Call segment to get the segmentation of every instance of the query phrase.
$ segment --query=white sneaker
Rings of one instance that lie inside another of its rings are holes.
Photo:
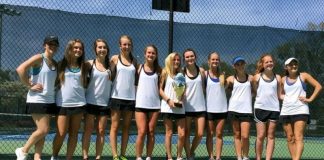
[[[57,156],[51,156],[51,159],[49,160],[59,160]]]
[[[135,159],[137,160],[144,160],[140,157],[139,157],[137,158]]]
[[[247,157],[243,157],[243,160],[249,160],[249,158]]]
[[[183,158],[181,157],[179,157],[175,160],[183,160]]]
[[[15,151],[16,157],[17,155],[17,160],[27,160],[28,154],[23,152],[22,149],[23,147],[19,148],[18,147]]]
[[[151,160],[151,157],[147,157],[146,160]]]

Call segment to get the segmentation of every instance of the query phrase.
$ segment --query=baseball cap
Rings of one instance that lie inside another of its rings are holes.
[[[44,44],[53,44],[53,43],[57,45],[58,47],[59,45],[58,37],[54,35],[49,35],[47,36],[46,36],[44,40]]]
[[[233,65],[240,61],[246,62],[244,58],[242,56],[238,56],[234,58],[232,62]]]
[[[288,58],[285,62],[284,64],[287,65],[291,63],[292,61],[296,61],[298,64],[299,62],[296,58],[292,57],[290,58]]]

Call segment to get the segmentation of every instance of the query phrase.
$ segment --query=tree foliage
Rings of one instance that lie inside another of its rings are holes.
[[[26,94],[28,90],[25,85],[18,81],[15,81],[16,77],[16,73],[8,70],[2,71],[4,70],[0,70],[0,112],[3,113],[25,113],[25,108]]]

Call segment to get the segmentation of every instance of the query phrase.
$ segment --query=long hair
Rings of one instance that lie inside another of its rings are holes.
[[[174,68],[173,61],[175,57],[176,56],[177,56],[181,57],[179,53],[175,52],[171,53],[166,57],[165,62],[164,72],[168,75],[172,77],[173,77],[176,75],[174,74],[181,71],[181,67],[178,68],[175,72]],[[180,60],[180,67],[181,66],[181,62]]]
[[[275,60],[272,55],[268,53],[264,53],[264,55],[263,53],[257,63],[256,68],[255,74],[256,74],[260,73],[264,71],[263,62],[264,64],[264,58],[268,56],[271,57],[271,58],[274,64],[275,62]]]
[[[153,65],[155,72],[160,73],[161,72],[161,68],[158,61],[158,50],[156,46],[152,44],[148,45],[147,45],[144,50],[144,53],[146,53],[147,49],[150,47],[152,47],[154,50],[156,54],[156,58],[153,63]]]
[[[134,57],[132,53],[133,45],[133,41],[131,37],[127,35],[122,35],[119,40],[119,45],[121,45],[121,39],[124,38],[128,39],[130,41],[131,45],[131,50],[129,54],[130,59],[133,63]]]
[[[184,50],[183,55],[183,62],[185,62],[185,53],[190,51],[193,52],[193,53],[195,57],[196,58],[197,58],[197,55],[194,49],[192,48],[188,48]],[[198,59],[196,59],[196,60],[197,60]],[[195,64],[196,64],[196,63],[195,62]]]
[[[82,54],[79,58],[78,56],[77,63],[78,66],[81,70],[81,80],[83,87],[86,87],[87,85],[87,81],[85,68],[86,68],[84,63],[85,57],[84,45],[82,41],[79,39],[71,39],[67,44],[65,48],[64,55],[63,59],[59,62],[58,69],[58,80],[57,84],[60,85],[64,84],[65,76],[64,77],[65,71],[65,69],[71,67],[69,66],[72,62],[72,58],[71,56],[73,53],[73,48],[76,43],[80,43],[82,46]]]
[[[217,68],[216,69],[216,73],[219,78],[219,83],[220,81],[221,86],[224,86],[225,82],[225,77],[224,73],[221,69],[220,64],[221,60],[220,62],[220,55],[216,52],[211,52],[208,56],[208,66],[210,70],[211,68],[211,66],[209,62],[211,58],[212,55],[214,54],[218,56],[219,58],[219,64]]]
[[[107,69],[109,68],[110,64],[109,56],[110,50],[110,49],[107,42],[103,39],[99,39],[101,38],[97,39],[96,39],[93,45],[93,48],[96,55],[97,57],[97,53],[96,50],[98,42],[103,42],[105,45],[107,49],[107,55],[105,57],[104,67]]]

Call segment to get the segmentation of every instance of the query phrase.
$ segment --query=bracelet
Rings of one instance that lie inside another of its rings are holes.
[[[169,97],[166,102],[169,103],[170,99]]]

